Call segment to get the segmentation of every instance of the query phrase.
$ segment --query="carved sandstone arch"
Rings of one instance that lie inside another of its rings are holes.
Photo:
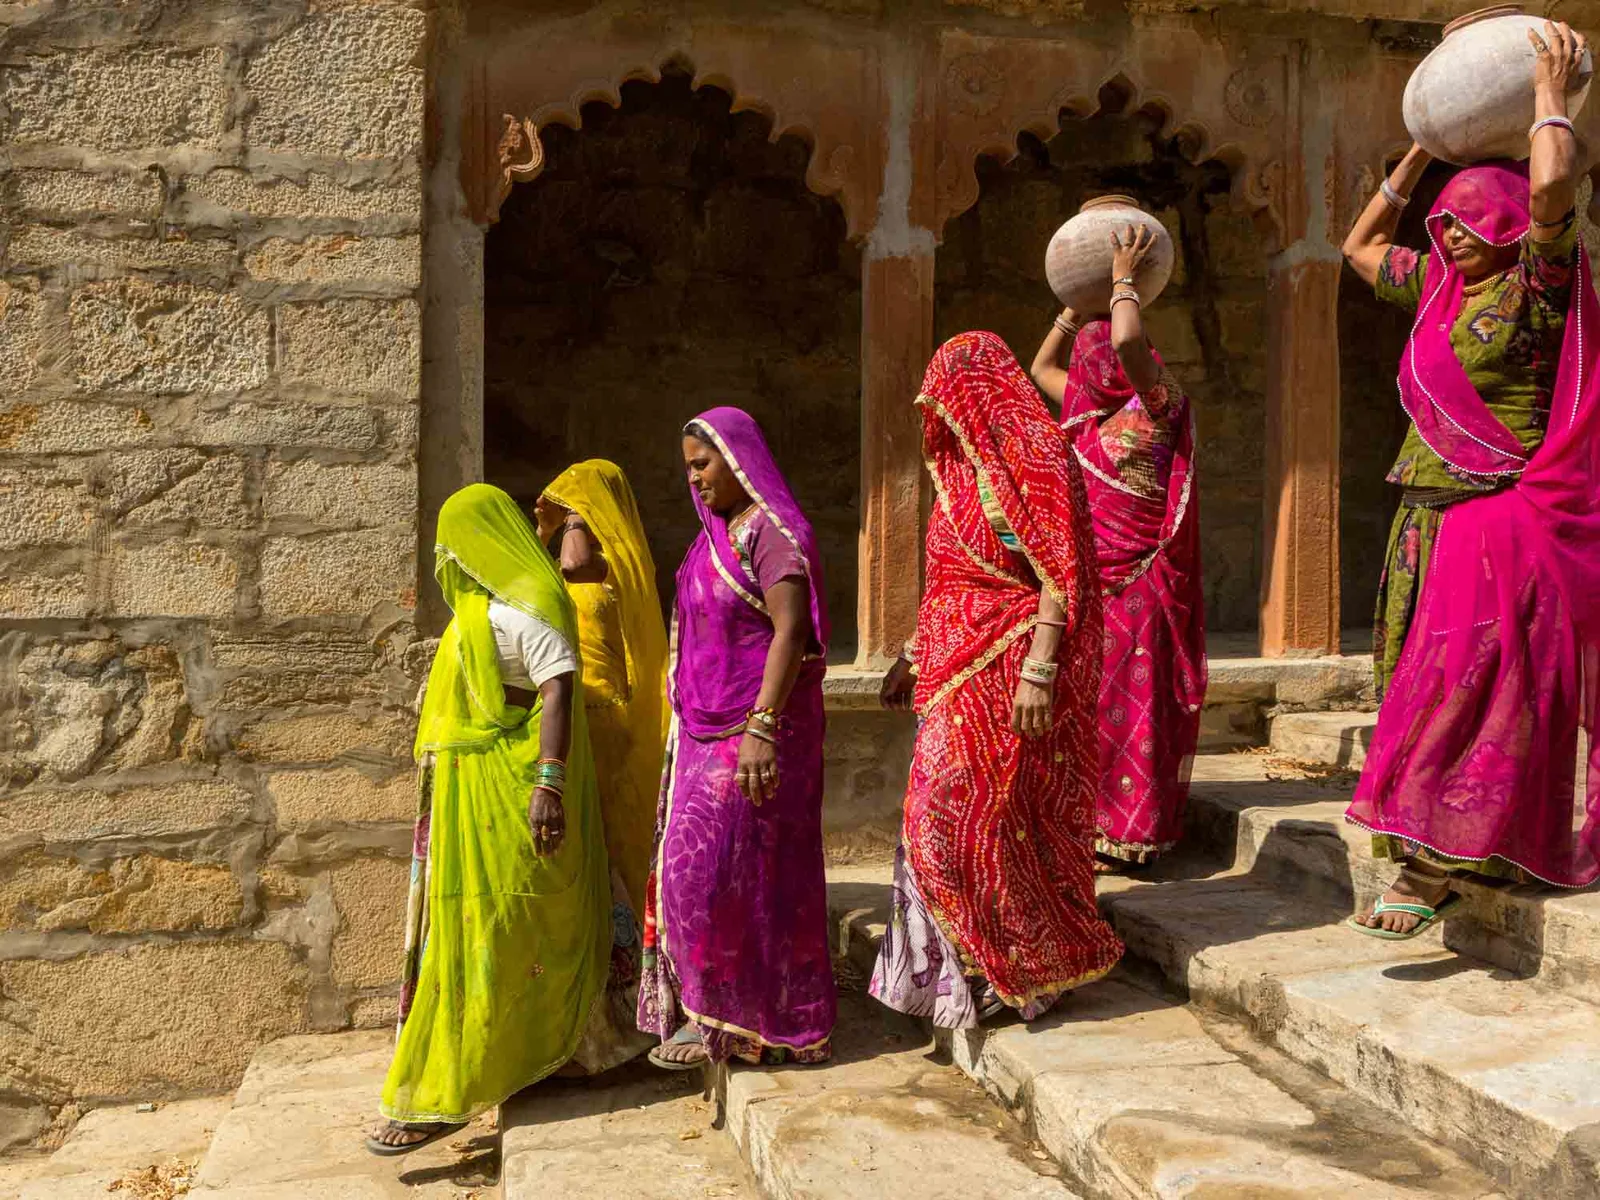
[[[1085,119],[1100,110],[1099,94],[1109,84],[1128,97],[1128,110],[1159,113],[1164,135],[1175,139],[1190,162],[1218,159],[1230,169],[1234,204],[1244,211],[1267,213],[1282,243],[1289,237],[1284,191],[1289,73],[1286,55],[1246,58],[1227,54],[1189,26],[1137,26],[1116,44],[1084,37],[1070,42],[983,37],[952,29],[940,38],[935,232],[978,200],[977,159],[988,154],[1006,161],[1017,154],[1017,136],[1026,131],[1047,141],[1058,133],[1063,111]],[[1164,82],[1140,86],[1136,80]]]
[[[598,100],[619,107],[622,84],[632,81],[658,82],[667,63],[691,64],[693,87],[713,86],[731,95],[733,112],[758,111],[771,122],[770,139],[796,133],[812,146],[805,182],[813,192],[839,200],[851,239],[863,237],[875,218],[884,151],[883,101],[875,50],[855,45],[831,45],[805,39],[785,38],[773,30],[720,25],[708,29],[683,20],[623,27],[578,17],[558,31],[546,26],[535,36],[514,37],[487,50],[464,112],[462,182],[472,219],[483,226],[494,222],[513,182],[535,178],[542,164],[537,130],[552,123],[579,129],[583,104]]]

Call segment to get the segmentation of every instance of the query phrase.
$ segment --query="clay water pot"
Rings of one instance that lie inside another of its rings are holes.
[[[1415,68],[1403,95],[1403,118],[1411,137],[1434,157],[1458,166],[1498,158],[1525,160],[1531,151],[1527,133],[1535,118],[1533,78],[1536,55],[1526,33],[1531,29],[1543,36],[1545,18],[1524,13],[1518,5],[1510,4],[1482,9],[1447,24],[1442,42]],[[1588,131],[1581,117],[1592,78],[1592,55],[1586,55],[1580,85],[1568,94],[1568,112],[1583,137]]]
[[[1129,224],[1143,225],[1153,230],[1156,240],[1134,278],[1142,303],[1148,305],[1158,297],[1170,279],[1176,259],[1171,237],[1161,222],[1138,207],[1136,200],[1122,195],[1108,195],[1089,200],[1080,207],[1079,213],[1063,224],[1050,240],[1045,257],[1046,275],[1051,288],[1061,303],[1083,316],[1103,316],[1109,309],[1112,286],[1113,233],[1124,231]]]

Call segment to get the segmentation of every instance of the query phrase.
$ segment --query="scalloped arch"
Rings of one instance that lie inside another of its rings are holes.
[[[1218,159],[1231,171],[1233,203],[1245,211],[1267,211],[1282,233],[1282,171],[1287,61],[1280,55],[1249,62],[1219,53],[1189,28],[1140,29],[1118,46],[983,37],[951,30],[941,38],[938,179],[935,233],[978,200],[977,160],[985,155],[1009,161],[1019,152],[1018,138],[1025,132],[1047,141],[1059,133],[1063,114],[1083,120],[1103,111],[1102,95],[1109,89],[1124,97],[1122,110],[1156,114],[1162,135],[1180,138],[1180,151],[1193,163]],[[1069,81],[1059,82],[1063,62],[1073,67]],[[1164,80],[1162,85],[1140,85],[1140,80]]]
[[[525,161],[532,146],[505,147],[502,122],[518,122],[536,129],[552,124],[581,129],[583,105],[599,101],[619,108],[624,83],[659,83],[664,69],[676,64],[690,73],[693,88],[713,87],[729,95],[733,112],[755,112],[769,122],[768,140],[799,136],[810,150],[805,177],[809,189],[842,204],[850,238],[861,238],[875,216],[883,150],[875,57],[865,48],[782,43],[759,31],[723,31],[716,37],[688,32],[651,39],[610,36],[563,39],[544,37],[533,47],[525,37],[496,48],[485,64],[465,119],[462,177],[472,217],[481,224],[493,223],[512,184],[535,176],[512,171],[515,161]]]

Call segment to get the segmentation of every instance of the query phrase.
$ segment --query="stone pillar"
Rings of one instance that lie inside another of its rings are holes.
[[[921,584],[922,510],[921,416],[914,403],[932,348],[935,239],[932,232],[934,189],[933,47],[899,42],[884,51],[882,71],[887,128],[882,185],[875,225],[867,238],[863,258],[861,509],[858,599],[858,666],[877,669],[892,661],[915,626]]]
[[[861,505],[858,601],[859,665],[880,666],[895,657],[915,624],[921,577],[921,417],[913,403],[932,349],[934,260],[931,246],[914,254],[877,257],[870,246],[863,267]]]
[[[1270,387],[1266,420],[1264,560],[1260,636],[1264,656],[1337,653],[1340,621],[1339,535],[1340,401],[1337,301],[1342,261],[1331,246],[1322,246],[1314,257],[1295,262],[1288,253],[1272,269],[1269,292],[1272,314]]]
[[[1272,263],[1269,391],[1265,424],[1264,551],[1260,621],[1260,651],[1267,656],[1335,654],[1339,648],[1340,602],[1339,554],[1340,404],[1337,304],[1342,258],[1336,246],[1337,114],[1337,88],[1317,55],[1307,45],[1286,64],[1286,137],[1276,200],[1284,248]]]
[[[424,180],[425,220],[423,238],[424,297],[422,335],[422,379],[418,471],[418,626],[427,634],[441,633],[450,615],[432,575],[437,514],[445,499],[457,489],[483,478],[483,226],[474,221],[461,182],[462,155],[480,150],[463,146],[464,113],[471,101],[471,82],[462,52],[464,18],[458,3],[440,4],[434,14],[429,133]]]

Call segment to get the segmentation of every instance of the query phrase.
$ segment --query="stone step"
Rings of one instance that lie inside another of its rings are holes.
[[[1201,1197],[1271,1196],[1277,1199],[1316,1198],[1485,1197],[1496,1193],[1493,1182],[1454,1155],[1391,1125],[1385,1114],[1325,1079],[1250,1042],[1241,1029],[1226,1030],[1121,970],[1031,1025],[1013,1023],[942,1037],[956,1064],[1018,1118],[1084,1193],[1122,1200],[1197,1200]],[[844,950],[857,970],[867,974],[887,916],[889,869],[881,866],[830,872],[830,897]]]
[[[667,1074],[641,1061],[596,1080],[545,1083],[504,1106],[504,1200],[531,1200],[551,1195],[638,1200],[698,1200],[705,1196],[762,1197],[766,1200],[843,1200],[914,1194],[921,1200],[966,1200],[989,1195],[1031,1200],[1076,1200],[1047,1154],[1029,1145],[1019,1125],[993,1106],[982,1090],[955,1068],[932,1060],[923,1030],[865,997],[859,972],[841,967],[841,1008],[831,1063],[810,1067],[754,1068],[734,1064],[726,1077],[721,1128],[713,1126],[717,1105],[701,1099],[702,1072]],[[888,868],[856,870],[863,889]]]
[[[702,1098],[702,1071],[672,1074],[638,1061],[596,1079],[550,1080],[517,1096],[503,1106],[503,1200],[529,1200],[562,1197],[568,1200],[704,1200],[710,1196],[751,1200],[759,1194],[733,1140],[714,1126],[715,1103]]]
[[[12,1164],[12,1170],[0,1169],[0,1197],[18,1200],[102,1200],[115,1189],[125,1195],[139,1196],[136,1184],[162,1181],[177,1187],[191,1181],[217,1127],[230,1109],[230,1097],[221,1096],[164,1103],[153,1106],[131,1105],[95,1109],[81,1118],[55,1153],[28,1164]]]
[[[1019,1200],[1074,1200],[1076,1194],[1059,1178],[1059,1169],[1044,1150],[1030,1144],[1018,1124],[995,1108],[978,1085],[954,1068],[934,1060],[920,1028],[854,990],[843,993],[832,1062],[822,1066],[775,1069],[733,1068],[727,1082],[726,1124],[752,1169],[764,1200],[836,1200],[915,1196],[920,1200],[968,1200],[980,1196],[1002,1196]]]
[[[1363,767],[1377,716],[1376,712],[1284,712],[1271,719],[1269,745],[1274,752],[1297,761],[1343,767],[1357,772]]]
[[[1236,871],[1281,886],[1301,898],[1349,908],[1368,903],[1388,886],[1396,871],[1391,863],[1371,857],[1369,835],[1342,819],[1354,781],[1353,774],[1308,772],[1262,754],[1201,755],[1194,760],[1186,849],[1218,855]],[[1538,886],[1517,886],[1463,879],[1458,886],[1465,902],[1443,927],[1445,945],[1600,1005],[1600,891],[1572,892]]]
[[[230,1109],[217,1128],[201,1165],[192,1197],[226,1197],[230,1200],[456,1200],[468,1195],[486,1197],[492,1191],[500,1166],[500,1143],[493,1113],[483,1116],[456,1135],[399,1158],[378,1158],[365,1150],[364,1135],[379,1122],[377,1104],[393,1045],[392,1030],[283,1038],[260,1048],[252,1059]]]
[[[1132,954],[1155,965],[1197,1004],[1242,1018],[1255,1036],[1394,1115],[1397,1129],[1412,1129],[1471,1160],[1517,1195],[1552,1200],[1600,1195],[1600,1010],[1573,996],[1442,949],[1435,935],[1408,942],[1387,942],[1359,935],[1341,924],[1349,908],[1319,904],[1245,874],[1227,873],[1194,879],[1118,880],[1101,899]]]
[[[716,1127],[717,1104],[701,1098],[702,1072],[667,1074],[641,1061],[596,1080],[545,1083],[504,1106],[504,1200],[532,1200],[549,1196],[641,1200],[699,1200],[703,1197],[762,1197],[766,1200],[841,1200],[898,1195],[944,1200],[1000,1195],[1027,1200],[1075,1200],[1046,1154],[1031,1152],[1017,1124],[995,1109],[981,1090],[953,1067],[932,1061],[920,1029],[871,1003],[857,988],[843,994],[833,1062],[815,1067],[755,1068],[733,1065],[725,1082],[724,1117]]]

